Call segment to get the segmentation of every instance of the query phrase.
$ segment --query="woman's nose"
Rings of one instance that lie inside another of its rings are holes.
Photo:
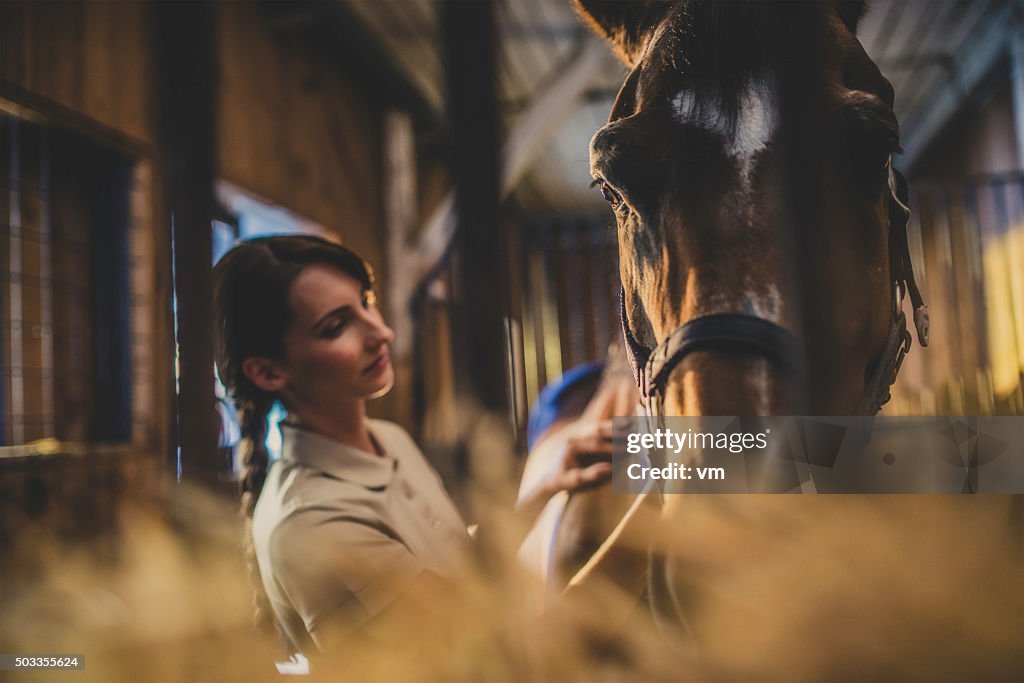
[[[372,322],[368,336],[368,344],[374,347],[386,344],[390,344],[393,340],[394,336],[394,331],[380,318]]]

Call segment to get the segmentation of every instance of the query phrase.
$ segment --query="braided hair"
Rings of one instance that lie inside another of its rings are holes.
[[[218,376],[235,402],[240,424],[243,471],[240,480],[241,508],[246,520],[244,546],[251,577],[255,582],[257,622],[266,622],[270,614],[266,598],[259,581],[251,530],[251,519],[269,470],[269,456],[265,444],[268,429],[267,417],[278,397],[257,387],[244,373],[243,364],[247,358],[260,357],[279,360],[285,358],[284,333],[291,321],[288,299],[291,284],[305,268],[312,265],[332,266],[353,277],[367,290],[372,290],[374,282],[373,270],[363,258],[349,249],[318,237],[289,235],[253,239],[239,243],[216,264],[213,273],[215,320],[215,358]]]

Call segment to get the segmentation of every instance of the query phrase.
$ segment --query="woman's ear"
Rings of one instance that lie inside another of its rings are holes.
[[[286,374],[278,362],[264,357],[249,357],[242,362],[242,371],[246,378],[255,386],[264,392],[277,393],[285,388],[287,380]]]

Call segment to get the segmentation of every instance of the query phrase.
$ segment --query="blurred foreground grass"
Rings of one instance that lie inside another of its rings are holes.
[[[557,609],[538,620],[541,587],[517,567],[512,551],[500,538],[514,533],[501,495],[480,495],[476,507],[498,539],[478,574],[465,578],[457,595],[412,596],[427,603],[409,619],[396,618],[386,637],[365,637],[331,658],[314,660],[312,680],[442,682],[573,681],[853,681],[933,680],[966,681],[1024,681],[1024,581],[1022,499],[1005,496],[676,496],[667,502],[664,515],[646,520],[661,552],[676,560],[670,577],[700,645],[695,655],[681,640],[658,633],[645,606],[607,585],[597,585],[584,609]],[[252,596],[240,552],[241,523],[233,501],[183,484],[164,503],[132,503],[121,509],[118,535],[75,546],[36,536],[16,552],[32,557],[41,571],[13,582],[5,576],[0,619],[0,651],[11,653],[85,653],[85,671],[2,673],[4,681],[180,682],[281,680],[272,663],[282,655],[275,634],[254,630]]]

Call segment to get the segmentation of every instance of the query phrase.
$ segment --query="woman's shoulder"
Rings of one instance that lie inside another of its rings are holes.
[[[384,453],[400,463],[406,475],[418,480],[431,477],[441,482],[439,475],[414,439],[404,428],[397,424],[386,420],[370,420],[370,429]]]
[[[401,435],[407,438],[411,439],[408,433],[403,427],[396,423],[389,420],[373,418],[369,418],[368,422],[372,430],[375,434],[380,433],[386,433],[390,434]]]
[[[332,518],[373,519],[371,507],[367,502],[365,489],[352,482],[332,477],[316,469],[293,463],[278,461],[273,464],[263,491],[258,500],[253,520],[254,528],[260,528],[269,533],[281,527],[316,525],[323,517]]]
[[[286,505],[263,517],[254,519],[252,532],[258,548],[262,543],[272,563],[292,555],[293,551],[303,553],[311,547],[327,544],[347,546],[370,530],[379,534],[388,535],[392,533],[382,519],[372,503],[359,498],[358,491],[354,490],[352,495],[335,490],[332,495],[306,495],[294,497]]]

